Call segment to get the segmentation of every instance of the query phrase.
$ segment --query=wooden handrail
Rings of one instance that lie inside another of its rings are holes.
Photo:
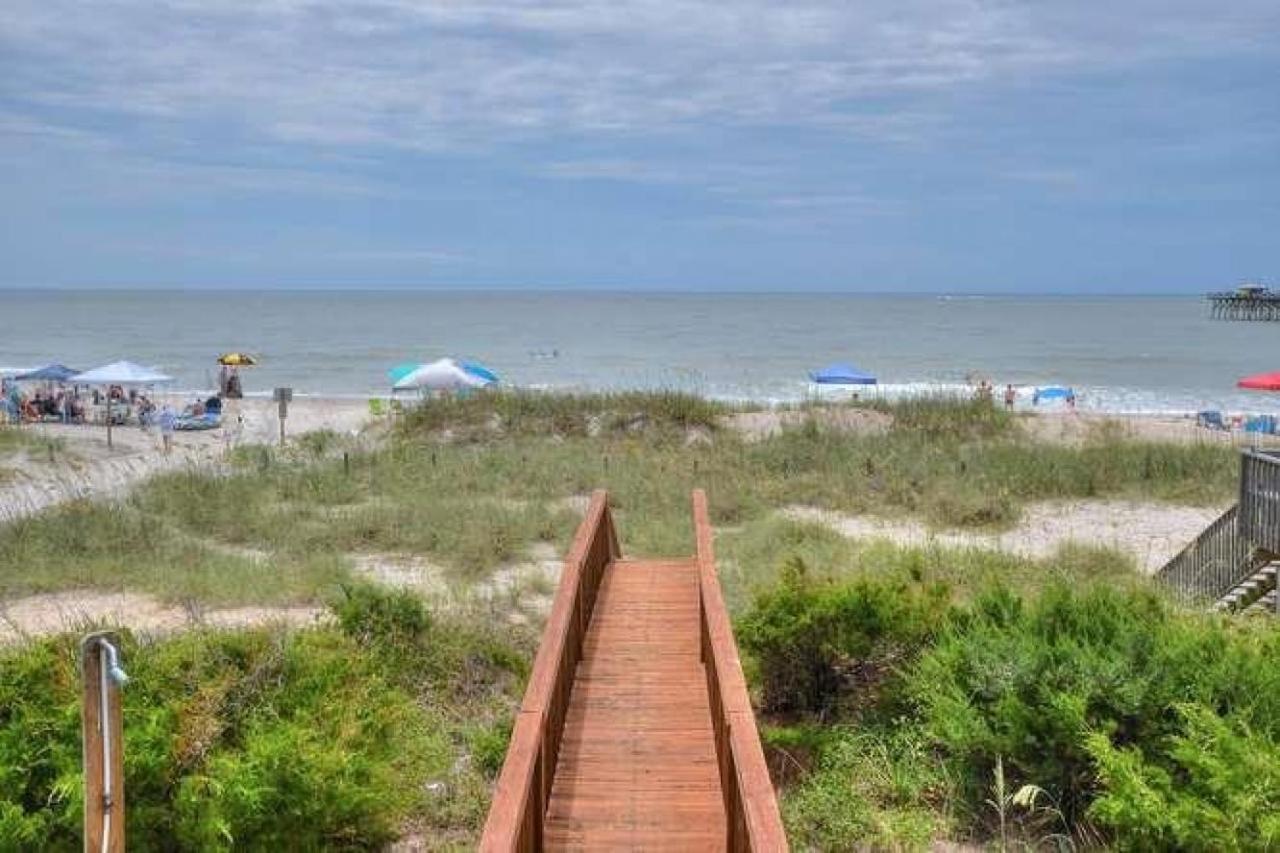
[[[706,674],[727,822],[727,848],[731,851],[787,851],[788,845],[760,741],[729,617],[717,576],[713,545],[713,532],[710,524],[705,493],[695,489],[692,499],[699,577],[702,657]]]
[[[606,491],[595,491],[585,517],[573,540],[519,713],[480,844],[481,851],[541,851],[546,804],[551,791],[568,704],[577,666],[583,654],[583,641],[606,566],[620,555],[617,535],[609,511]]]

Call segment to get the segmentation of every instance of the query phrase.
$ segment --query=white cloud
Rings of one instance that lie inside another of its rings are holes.
[[[899,114],[930,120],[916,99],[984,82],[1226,51],[1272,49],[1280,18],[1280,5],[1268,0],[1240,0],[1223,12],[1206,0],[1147,0],[1108,4],[982,2],[978,0],[880,0],[862,3],[677,0],[514,2],[412,2],[408,0],[228,0],[215,4],[190,0],[120,0],[88,6],[72,0],[11,0],[0,22],[0,53],[7,58],[0,96],[16,109],[59,112],[73,122],[147,121],[190,136],[211,122],[252,140],[339,147],[377,146],[462,149],[565,135],[630,135],[671,132],[695,125],[819,125],[891,141],[904,133]]]

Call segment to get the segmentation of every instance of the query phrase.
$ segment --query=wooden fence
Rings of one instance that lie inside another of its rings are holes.
[[[606,565],[621,555],[605,492],[596,491],[565,561],[563,572],[520,711],[517,716],[508,751],[482,837],[481,851],[540,851],[543,846],[543,826],[576,668],[583,655],[583,642]]]

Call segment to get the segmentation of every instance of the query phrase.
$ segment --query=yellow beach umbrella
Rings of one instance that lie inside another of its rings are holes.
[[[216,361],[221,365],[227,366],[244,367],[255,366],[258,360],[253,356],[249,354],[241,352],[229,352],[221,355]]]

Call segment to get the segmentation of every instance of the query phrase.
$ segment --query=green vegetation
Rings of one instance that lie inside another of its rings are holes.
[[[774,516],[720,535],[717,540],[720,574],[730,607],[737,612],[749,603],[753,592],[773,585],[788,562],[798,560],[813,578],[823,580],[846,580],[863,579],[901,583],[945,583],[953,597],[967,599],[998,581],[1023,589],[1035,589],[1055,581],[1099,581],[1121,586],[1138,584],[1134,557],[1110,548],[1077,543],[1065,543],[1046,559],[1034,560],[995,550],[938,546],[904,547],[882,540],[856,540],[845,536],[823,524]]]
[[[375,847],[414,832],[444,846],[473,841],[506,749],[513,706],[533,645],[519,628],[430,613],[415,598],[353,583],[351,557],[363,553],[411,556],[444,566],[457,584],[475,583],[544,542],[563,552],[587,492],[607,486],[627,550],[647,555],[688,554],[692,545],[689,490],[708,489],[725,587],[753,686],[759,695],[774,772],[785,783],[784,814],[797,849],[922,848],[935,839],[1187,849],[1276,847],[1280,692],[1275,628],[1179,613],[1151,592],[1126,554],[1077,544],[1037,561],[979,549],[911,548],[851,540],[824,526],[778,515],[787,505],[920,518],[931,525],[994,529],[1011,524],[1032,500],[1123,497],[1194,503],[1226,502],[1235,488],[1235,452],[1223,446],[1152,444],[1099,428],[1075,446],[1037,442],[1005,411],[973,401],[926,399],[866,408],[883,428],[839,430],[834,407],[807,407],[797,425],[757,441],[728,426],[729,409],[683,394],[565,395],[502,393],[432,403],[407,414],[375,445],[324,432],[301,436],[290,449],[241,448],[225,472],[185,471],[155,477],[118,504],[73,503],[2,527],[0,597],[75,587],[126,589],[209,605],[329,601],[334,622],[311,630],[202,631],[157,642],[126,638],[131,844],[141,849]],[[80,805],[74,645],[64,636],[0,651],[0,847],[77,847]]]
[[[26,428],[0,424],[0,457],[9,456],[25,450],[29,456],[38,459],[53,459],[66,451],[66,442],[63,438],[49,435],[37,428]]]
[[[667,431],[694,428],[717,429],[719,417],[727,411],[724,406],[695,395],[669,391],[586,394],[504,391],[504,392],[438,400],[412,409],[399,425],[399,431],[407,436],[446,431],[462,440],[481,441],[505,435],[581,437],[600,435],[625,435],[645,431]]]
[[[1280,843],[1280,795],[1274,761],[1280,747],[1280,677],[1272,663],[1280,650],[1280,634],[1268,620],[1250,623],[1176,611],[1156,593],[1131,584],[1117,588],[1076,577],[1018,590],[997,583],[963,601],[942,581],[887,579],[819,580],[793,560],[777,588],[763,591],[738,623],[739,642],[758,672],[763,709],[790,721],[767,735],[774,748],[805,767],[783,800],[785,817],[797,844],[838,851],[862,844],[921,848],[934,838],[959,836],[1035,845],[1054,839],[1135,849],[1265,849]]]
[[[74,588],[124,589],[147,592],[175,601],[197,601],[213,605],[317,600],[348,578],[348,569],[338,555],[323,552],[281,554],[268,561],[191,538],[166,519],[139,512],[134,506],[79,501],[9,523],[4,529],[4,548],[0,549],[0,595],[11,596]]]
[[[202,632],[150,643],[126,636],[123,651],[131,679],[123,694],[130,849],[377,849],[415,826],[434,839],[466,844],[482,823],[497,754],[504,752],[507,719],[529,651],[528,641],[513,647],[510,632],[465,621],[431,617],[413,597],[356,586],[335,603],[338,626],[291,632],[263,629],[234,632]],[[0,652],[0,849],[76,850],[80,848],[81,803],[78,675],[74,637],[63,636]]]
[[[502,393],[429,403],[402,418],[386,443],[372,450],[328,432],[310,434],[285,454],[261,446],[239,450],[232,475],[190,470],[149,480],[120,510],[84,505],[21,523],[7,531],[17,546],[0,553],[0,595],[78,585],[133,588],[213,603],[316,600],[344,578],[351,553],[384,552],[418,555],[448,568],[460,583],[481,578],[501,564],[519,561],[537,541],[563,548],[577,521],[570,505],[596,487],[608,486],[629,549],[654,555],[687,553],[691,534],[687,494],[697,485],[708,489],[714,523],[741,532],[741,547],[728,536],[744,581],[755,582],[752,566],[778,566],[761,551],[776,548],[774,510],[793,503],[858,513],[911,513],[939,525],[988,527],[1012,524],[1026,502],[1043,499],[1130,496],[1198,503],[1226,500],[1234,484],[1232,450],[1215,445],[1168,445],[1138,442],[1101,430],[1078,448],[1029,440],[1015,418],[991,406],[969,401],[926,399],[879,407],[894,418],[889,431],[864,435],[821,426],[817,417],[758,442],[720,425],[725,409],[697,398],[678,394],[569,395]],[[825,548],[846,548],[829,535]]]

